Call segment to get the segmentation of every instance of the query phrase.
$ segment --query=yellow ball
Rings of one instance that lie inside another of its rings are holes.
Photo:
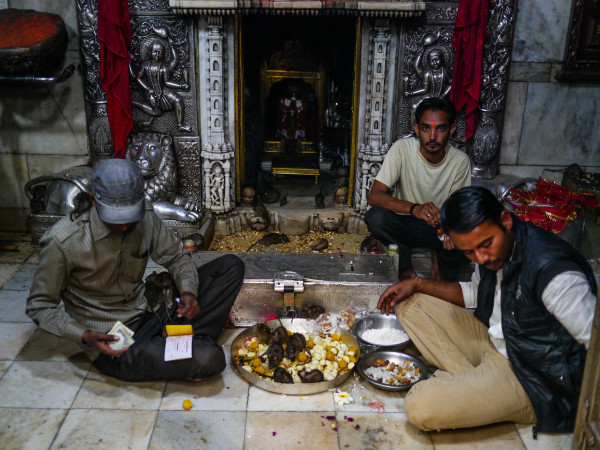
[[[192,408],[193,404],[191,400],[187,399],[185,400],[184,400],[182,405],[185,410],[190,410]]]

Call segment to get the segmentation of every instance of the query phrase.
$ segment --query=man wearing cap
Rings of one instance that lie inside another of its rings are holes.
[[[188,256],[182,253],[182,243],[151,210],[145,210],[143,179],[137,165],[128,160],[110,159],[97,164],[93,171],[91,203],[85,194],[72,214],[62,219],[42,237],[39,262],[27,302],[26,312],[41,329],[80,344],[98,369],[106,375],[129,381],[184,379],[199,380],[221,372],[225,367],[224,353],[216,340],[225,323],[243,281],[244,265],[240,259],[232,255],[225,255],[197,269]],[[168,269],[180,294],[181,304],[150,306],[145,296],[143,277],[149,258]],[[172,320],[190,323],[194,330],[192,358],[164,362],[165,341],[162,332],[164,324]],[[134,332],[134,342],[130,347],[116,351],[108,344],[118,340],[117,336],[106,334],[118,320]]]

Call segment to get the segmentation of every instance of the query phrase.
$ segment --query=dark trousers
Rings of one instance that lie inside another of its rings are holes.
[[[134,331],[134,344],[124,353],[117,358],[102,354],[93,363],[103,374],[127,381],[176,380],[205,378],[223,371],[226,365],[224,352],[216,341],[224,325],[243,282],[245,264],[235,255],[225,255],[198,268],[199,279],[198,298],[200,313],[191,320],[184,318],[178,319],[176,315],[176,304],[169,310],[164,305],[154,312],[147,312],[128,326]],[[195,333],[192,348],[192,358],[172,361],[164,361],[165,338],[162,334],[164,325],[171,321],[184,324],[192,324]]]
[[[443,249],[443,243],[438,237],[436,229],[423,220],[410,215],[400,215],[381,207],[373,207],[363,216],[370,232],[381,242],[385,245],[393,243],[398,244],[399,264],[399,272],[412,267],[411,254],[410,249],[422,247],[433,249],[436,253],[439,269],[444,279],[448,281],[455,281],[463,266],[470,262],[461,251],[455,250],[450,251]]]

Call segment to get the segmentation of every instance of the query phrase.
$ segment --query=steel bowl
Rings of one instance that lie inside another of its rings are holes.
[[[358,372],[363,378],[376,387],[388,391],[402,391],[410,389],[416,383],[429,377],[429,371],[423,362],[414,356],[395,351],[381,351],[370,353],[361,357],[356,367]],[[365,370],[374,365],[377,359],[380,359],[384,361],[388,360],[397,364],[407,360],[412,361],[417,368],[419,368],[422,377],[417,381],[410,384],[398,386],[376,381],[376,380],[369,377],[365,372]]]
[[[350,376],[354,369],[350,370],[343,375],[339,376],[332,380],[314,383],[299,383],[289,384],[279,383],[266,379],[264,379],[242,368],[235,360],[235,356],[238,350],[246,341],[248,337],[257,336],[256,325],[255,325],[240,332],[233,341],[231,347],[231,357],[234,365],[242,377],[251,384],[262,389],[272,392],[290,395],[305,395],[317,393],[329,390],[345,382]],[[316,326],[315,321],[304,319],[281,319],[281,324],[290,331],[295,332],[316,334]],[[359,349],[359,344],[349,331],[338,330],[336,331],[340,336],[340,341],[350,347],[354,347]],[[279,326],[279,320],[274,320],[265,323],[273,330]],[[360,357],[360,350],[357,356]]]
[[[357,318],[354,323],[351,331],[353,335],[357,340],[363,353],[370,353],[376,351],[383,351],[387,350],[400,351],[406,348],[410,343],[410,338],[406,341],[398,344],[386,346],[378,345],[367,341],[362,338],[362,333],[369,329],[397,329],[403,331],[404,330],[398,321],[395,314],[391,314],[388,316],[378,313],[375,313]]]

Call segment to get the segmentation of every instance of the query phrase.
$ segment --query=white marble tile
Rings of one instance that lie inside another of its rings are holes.
[[[519,179],[526,178],[532,178],[536,179],[540,177],[546,167],[542,166],[524,165],[499,165],[499,171],[501,175],[509,175],[515,177]]]
[[[566,166],[575,162],[581,165],[597,165],[600,160],[600,128],[594,125],[600,122],[600,89],[592,87],[583,87],[553,83],[530,83],[528,90],[523,122],[522,135],[519,151],[518,164],[523,165],[543,164],[548,166],[557,165]]]
[[[73,342],[55,335],[49,333],[38,328],[35,332],[32,337],[23,348],[16,359],[22,361],[56,361],[89,362],[89,360],[83,352],[82,348]]]
[[[24,346],[34,333],[37,327],[33,322],[26,323],[0,322],[0,360],[14,360]]]
[[[510,164],[515,165],[517,161],[523,121],[523,115],[527,94],[528,83],[514,82],[508,84],[505,113],[502,134],[502,140],[500,154],[500,164]]]
[[[143,450],[147,448],[158,411],[149,411],[139,410],[135,411],[125,410],[94,410],[86,409],[82,410],[74,409],[69,412],[62,425],[51,448],[56,449],[72,448],[76,449],[93,448]]]
[[[183,401],[189,398],[193,403],[192,410],[199,411],[221,410],[222,411],[244,411],[247,405],[249,384],[243,379],[228,365],[223,373],[214,376],[206,380],[200,382],[180,381],[169,381],[160,407],[161,410],[181,410]]]
[[[12,365],[13,361],[0,361],[0,379],[9,368]]]
[[[31,264],[23,264],[20,268],[12,277],[3,287],[4,289],[17,290],[27,291],[30,289],[31,285],[35,272],[37,269],[37,265]]]
[[[38,248],[34,248],[34,250],[27,260],[26,263],[29,264],[36,264],[36,266],[39,262],[39,253],[40,249]]]
[[[246,416],[246,412],[216,411],[205,412],[199,411],[159,411],[148,449],[153,450],[183,449],[202,448],[214,450],[234,450],[243,448]]]
[[[84,156],[88,155],[87,144],[87,129],[81,76],[77,72],[65,82],[48,87],[41,87],[36,89],[26,88],[0,88],[0,109],[3,115],[3,121],[0,125],[0,148],[22,157],[26,154],[67,155]],[[79,55],[77,51],[67,51],[64,64],[79,64]],[[19,189],[23,191],[24,181]]]
[[[509,80],[519,82],[529,82],[533,81],[542,82],[546,82],[551,81],[550,78],[552,63],[520,62],[512,62],[510,69]]]
[[[81,165],[86,165],[89,160],[89,155],[72,155],[55,154],[51,155],[27,155],[30,178],[33,179],[37,177],[61,172],[66,169]]]
[[[160,405],[166,382],[162,381],[140,382],[132,383],[123,381],[103,375],[97,369],[92,368],[78,393],[71,408],[110,409],[134,409],[157,410]]]
[[[31,319],[25,314],[25,308],[28,295],[28,291],[19,291],[3,289],[0,292],[0,321],[5,322],[21,322],[30,323]]]
[[[71,405],[84,380],[91,363],[53,362],[41,362],[15,361],[0,380],[0,407],[37,408],[51,408],[68,409]]]
[[[446,430],[439,432],[431,432],[430,435],[435,448],[454,449],[487,450],[491,449],[498,450],[505,450],[524,449],[526,448],[521,439],[513,424],[504,423],[474,428],[451,430]]]
[[[248,406],[247,411],[330,411],[334,410],[333,394],[329,391],[308,395],[286,395],[270,392],[254,386],[251,386],[249,392]]]
[[[386,412],[404,412],[404,399],[407,391],[397,392],[391,392],[382,390],[375,387],[363,379],[355,372],[346,382],[337,388],[341,391],[349,393],[353,399],[352,403],[345,405],[335,405],[335,410],[342,413],[366,412],[377,412],[378,408],[375,404],[381,404]]]
[[[12,408],[8,409],[4,409],[0,415],[0,423],[1,447],[4,449],[44,449],[49,448],[53,441],[57,431],[65,417],[68,411],[60,409],[23,409]]]
[[[294,448],[331,450],[338,449],[338,439],[337,432],[331,427],[330,423],[325,423],[318,413],[310,412],[247,412],[244,450],[263,450],[267,448]],[[329,412],[330,416],[334,412]]]
[[[411,449],[424,449],[433,447],[429,433],[420,430],[409,423],[403,413],[390,413],[382,415],[375,413],[355,413],[347,417],[353,421],[349,422],[343,413],[337,413],[337,420],[336,424],[338,429],[339,443],[340,448],[352,450],[406,448]]]
[[[0,189],[0,206],[13,208],[18,207],[24,207],[29,205],[29,200],[26,195],[23,188],[29,179],[27,165],[26,156],[16,154],[0,153],[0,178],[2,181],[2,189]],[[3,148],[2,141],[3,141],[2,134],[5,134],[0,126],[0,148]]]
[[[0,287],[4,287],[4,286],[10,279],[19,269],[21,265],[13,264],[4,264],[0,263]]]
[[[566,39],[570,14],[571,2],[562,0],[527,0],[518,2],[516,17],[514,42],[512,61],[533,61],[537,62],[554,61],[559,61],[563,59],[566,43]]]
[[[528,425],[516,424],[515,426],[519,434],[527,449],[528,450],[568,450],[572,448],[573,437],[573,433],[562,433],[550,434],[537,432],[537,439],[533,439],[532,426]]]

